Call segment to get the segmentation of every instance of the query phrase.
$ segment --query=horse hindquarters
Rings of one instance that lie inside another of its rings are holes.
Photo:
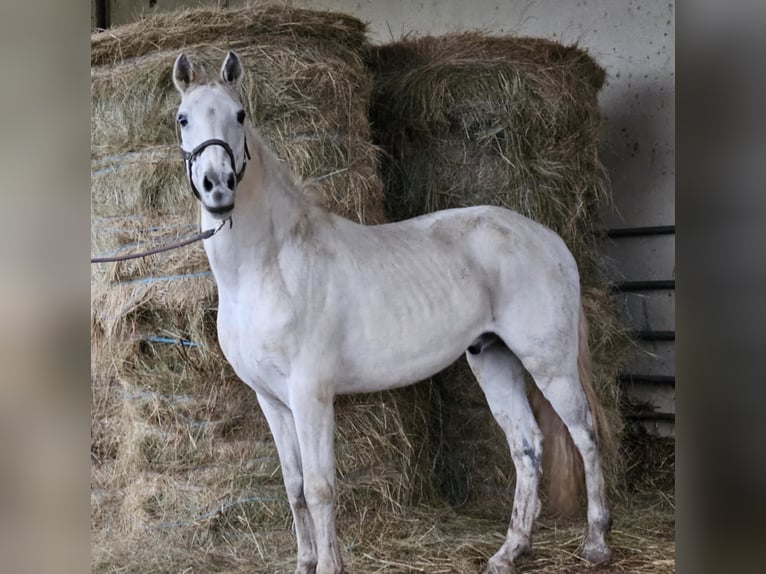
[[[603,537],[609,525],[601,463],[596,441],[596,428],[603,418],[603,411],[591,386],[588,361],[587,326],[580,299],[579,276],[575,260],[560,238],[548,230],[537,228],[533,233],[535,240],[528,241],[524,250],[509,251],[511,263],[506,265],[501,262],[498,296],[495,301],[496,317],[494,331],[531,375],[537,387],[566,427],[558,430],[568,433],[582,460],[588,504],[588,533],[584,553],[588,560],[596,563],[606,561],[610,554]],[[570,482],[578,479],[576,472],[567,476]],[[569,460],[576,459],[577,454],[569,452]]]
[[[611,557],[605,541],[605,535],[610,523],[606,502],[604,481],[597,441],[597,427],[605,421],[603,410],[593,390],[590,378],[589,352],[587,341],[587,324],[579,298],[571,302],[576,310],[571,318],[562,314],[557,322],[526,323],[529,333],[516,329],[499,333],[529,372],[538,388],[565,426],[582,460],[587,498],[588,533],[583,552],[585,558],[594,563],[603,563]],[[576,474],[570,474],[568,479],[577,480]],[[572,484],[564,489],[573,490]],[[576,456],[570,453],[568,459]]]

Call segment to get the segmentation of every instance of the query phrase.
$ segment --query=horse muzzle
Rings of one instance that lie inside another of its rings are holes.
[[[217,219],[223,219],[229,216],[234,209],[234,205],[233,200],[230,204],[218,206],[209,206],[203,201],[203,205],[206,211],[213,215]]]
[[[207,211],[214,215],[227,214],[233,209],[235,200],[235,195],[237,187],[237,181],[233,171],[224,169],[223,171],[212,170],[208,170],[203,173],[199,199]],[[199,171],[197,175],[199,180]]]
[[[243,178],[247,162],[243,161],[241,169],[237,172],[235,159],[232,149],[225,141],[217,139],[211,139],[203,142],[190,152],[181,149],[182,157],[186,165],[189,184],[194,195],[203,205],[206,210],[218,218],[225,218],[234,209],[234,196],[237,185]],[[192,167],[194,163],[205,149],[211,146],[219,146],[225,151],[230,163],[231,169],[224,172],[219,172],[212,170],[207,170],[202,174],[201,193],[195,184]],[[251,158],[249,152],[246,139],[244,144],[246,160]]]

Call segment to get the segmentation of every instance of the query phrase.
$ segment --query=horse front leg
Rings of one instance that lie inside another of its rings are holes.
[[[299,445],[292,413],[284,404],[274,399],[257,394],[258,401],[269,425],[277,448],[284,482],[294,520],[298,551],[296,574],[316,574],[317,552],[314,528],[304,494],[304,484],[302,464]]]
[[[334,411],[332,394],[301,386],[294,386],[291,390],[291,407],[294,417],[303,465],[304,477],[304,494],[313,521],[317,547],[317,565],[316,574],[340,574],[345,573],[337,540],[334,509],[335,487],[334,442]]]

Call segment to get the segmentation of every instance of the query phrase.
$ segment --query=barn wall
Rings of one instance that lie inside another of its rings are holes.
[[[636,375],[625,387],[638,398],[654,402],[661,416],[647,419],[643,426],[661,434],[672,434],[674,409],[674,290],[671,281],[675,276],[675,238],[673,225],[675,219],[674,178],[675,146],[674,115],[675,1],[660,0],[592,0],[513,2],[490,0],[294,0],[286,4],[347,12],[369,23],[372,41],[382,44],[407,33],[432,34],[476,28],[494,32],[547,38],[584,47],[607,69],[608,78],[599,98],[607,123],[601,155],[611,179],[615,207],[603,210],[607,227],[620,230],[639,228],[633,235],[619,234],[603,243],[602,250],[611,260],[610,274],[615,281],[628,283],[618,298],[631,327],[642,332],[641,349],[630,361],[626,373]],[[132,21],[139,14],[182,6],[205,5],[237,6],[247,2],[238,0],[105,0],[111,26]]]

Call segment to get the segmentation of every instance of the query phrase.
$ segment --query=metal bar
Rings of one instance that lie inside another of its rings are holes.
[[[109,26],[108,17],[108,0],[95,0],[96,24],[96,29],[105,29]]]
[[[675,341],[675,332],[673,331],[638,330],[637,330],[632,333],[636,339],[646,341]]]
[[[675,377],[671,375],[652,375],[630,374],[621,374],[618,379],[621,384],[630,384],[634,383],[647,384],[652,384],[660,386],[670,386],[675,387]]]
[[[675,280],[647,280],[645,281],[625,281],[615,283],[612,288],[614,292],[634,292],[660,290],[675,290]]]
[[[606,235],[610,238],[637,237],[646,236],[668,235],[675,234],[675,225],[664,225],[660,226],[650,226],[626,228],[619,228],[607,230]]]
[[[638,413],[634,413],[627,415],[629,419],[636,420],[648,421],[655,420],[675,422],[675,413],[649,412],[640,412]]]

